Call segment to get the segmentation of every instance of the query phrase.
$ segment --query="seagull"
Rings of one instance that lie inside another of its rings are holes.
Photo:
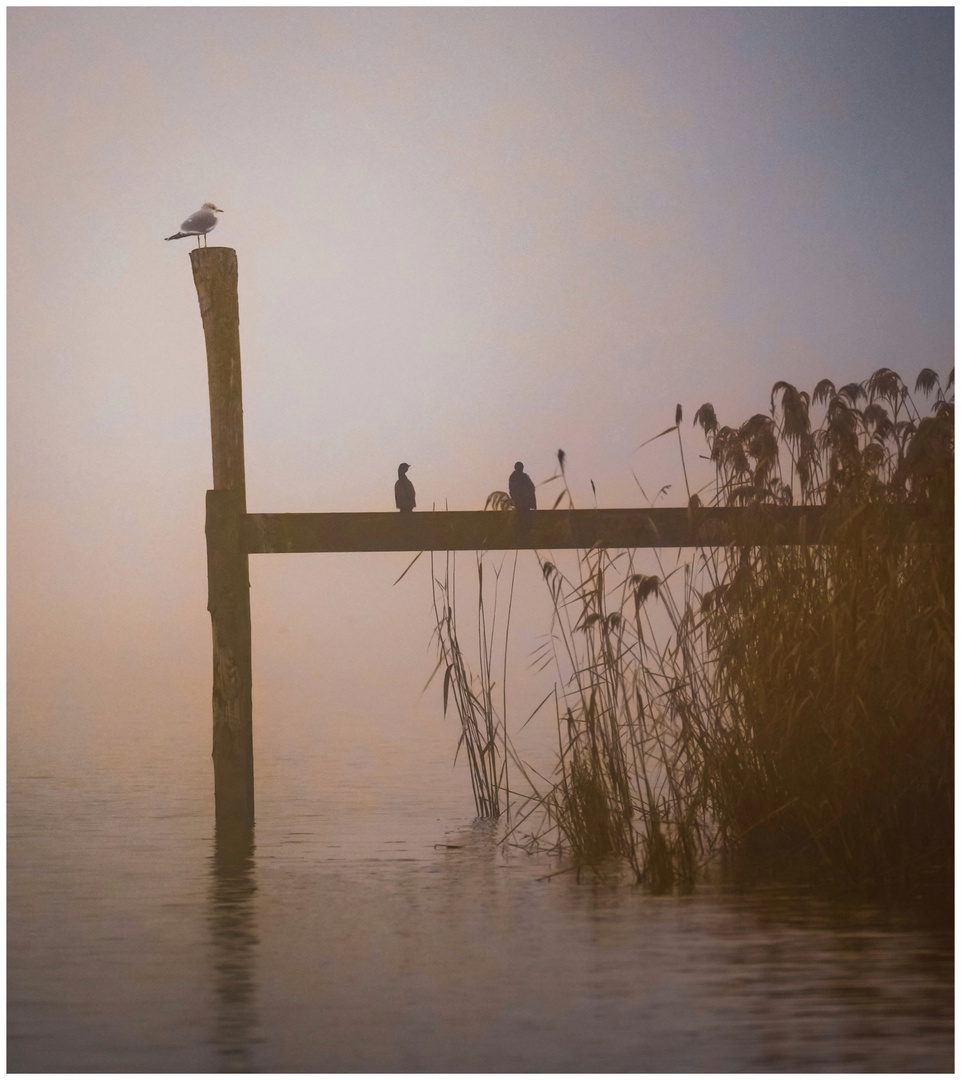
[[[535,485],[524,471],[523,462],[516,462],[512,473],[509,479],[509,492],[516,509],[520,511],[536,510],[536,504]]]
[[[394,489],[396,506],[402,512],[411,512],[415,506],[415,490],[411,481],[407,478],[406,473],[410,467],[408,463],[401,463],[398,467],[398,477]]]
[[[165,240],[173,240],[189,236],[198,236],[198,247],[200,247],[200,238],[204,236],[204,246],[206,246],[206,236],[217,224],[216,214],[224,212],[212,203],[208,202],[203,204],[203,207],[185,220],[180,227],[180,231],[171,236],[165,238]]]

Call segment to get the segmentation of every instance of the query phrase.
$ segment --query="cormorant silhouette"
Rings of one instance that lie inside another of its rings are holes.
[[[524,471],[523,462],[516,462],[513,471],[509,479],[509,492],[516,509],[520,511],[536,510],[536,504],[535,485]]]
[[[415,506],[415,490],[411,481],[407,478],[406,473],[410,466],[406,463],[401,463],[398,467],[398,478],[394,485],[395,503],[400,512],[411,512]]]

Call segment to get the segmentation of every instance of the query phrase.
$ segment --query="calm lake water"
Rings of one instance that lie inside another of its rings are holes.
[[[451,770],[455,728],[439,719],[257,718],[258,819],[254,835],[214,835],[208,717],[155,716],[132,705],[129,717],[61,715],[55,739],[32,726],[30,713],[12,706],[8,758],[8,1070],[13,1071],[147,1072],[206,1071],[625,1071],[652,1072],[951,1071],[953,1067],[953,932],[917,911],[838,903],[784,887],[735,892],[713,885],[685,897],[653,897],[634,887],[603,887],[552,874],[559,864],[500,847],[489,824],[473,820],[468,777],[459,764]]]

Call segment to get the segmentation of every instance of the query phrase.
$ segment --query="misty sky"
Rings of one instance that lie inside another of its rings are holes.
[[[99,709],[161,693],[208,725],[210,664],[203,530],[204,492],[211,480],[205,352],[186,241],[162,242],[207,199],[226,210],[209,242],[238,250],[249,506],[252,512],[390,510],[397,462],[409,461],[420,508],[478,509],[521,459],[536,483],[548,478],[563,447],[578,505],[620,506],[643,505],[632,472],[650,494],[669,483],[668,504],[685,501],[675,442],[634,449],[671,423],[680,402],[690,469],[705,446],[689,422],[705,400],[730,424],[767,409],[773,382],[860,381],[881,365],[897,369],[911,386],[920,368],[953,368],[953,10],[949,8],[693,9],[12,8],[8,10],[8,583],[10,704],[30,698],[44,710]],[[257,557],[252,560],[256,708],[301,694],[331,711],[411,708],[431,668],[428,575],[420,566],[393,589],[407,556]]]

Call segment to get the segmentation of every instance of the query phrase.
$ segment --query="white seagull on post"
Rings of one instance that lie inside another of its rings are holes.
[[[208,201],[203,207],[185,220],[182,224],[179,232],[165,238],[165,240],[173,240],[189,236],[197,236],[200,248],[200,238],[204,236],[204,246],[206,246],[206,236],[217,224],[216,214],[224,212]]]

